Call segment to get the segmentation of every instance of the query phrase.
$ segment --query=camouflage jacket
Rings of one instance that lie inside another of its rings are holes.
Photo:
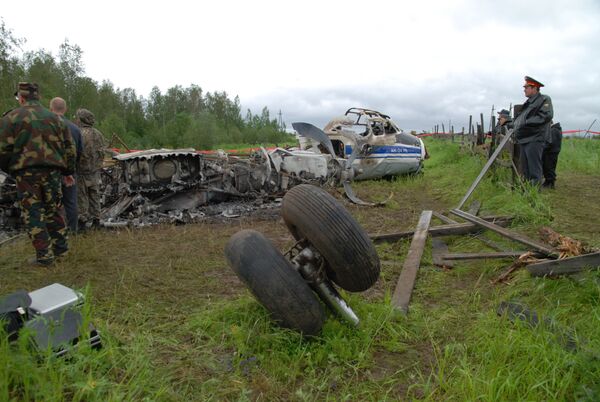
[[[84,125],[80,128],[83,145],[83,151],[80,157],[79,164],[77,170],[78,174],[91,174],[97,172],[102,168],[106,143],[102,133],[94,127]]]
[[[44,107],[37,100],[28,101],[22,106],[7,113],[0,122],[0,169],[13,172],[29,168],[56,168],[61,170],[64,175],[74,174],[76,162],[76,149],[68,127],[59,117]]]

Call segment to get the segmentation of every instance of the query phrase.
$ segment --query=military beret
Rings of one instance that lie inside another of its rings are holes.
[[[531,85],[537,87],[537,88],[544,87],[544,86],[545,85],[531,77],[527,76],[524,77],[526,84],[527,85]]]
[[[39,95],[39,91],[38,84],[34,83],[24,82],[19,82],[17,86],[17,89],[13,96],[17,96],[19,95],[24,97],[28,97],[34,95],[40,96]]]
[[[506,117],[510,116],[510,112],[508,110],[504,109],[503,109],[498,112],[498,114],[501,116],[506,116]]]

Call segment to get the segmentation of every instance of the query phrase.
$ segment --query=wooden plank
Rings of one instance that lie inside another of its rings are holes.
[[[429,228],[428,232],[433,236],[456,235],[462,235],[476,232],[482,229],[479,226],[468,222],[466,223],[460,223],[445,225],[433,226]],[[371,240],[376,243],[385,242],[394,242],[404,238],[408,238],[414,236],[415,230],[408,230],[410,231],[395,232],[395,233],[376,235],[370,235]],[[506,216],[489,216],[482,218],[501,226],[508,226],[512,221],[512,217]]]
[[[443,257],[444,254],[448,254],[449,252],[447,244],[440,238],[432,238],[432,256],[433,264],[439,267],[446,268],[453,268],[454,264],[452,261],[445,260]]]
[[[408,313],[408,307],[413,289],[427,237],[428,229],[432,215],[432,211],[423,211],[419,220],[408,254],[406,258],[392,298],[392,305],[405,313]]]
[[[446,224],[454,224],[459,223],[452,219],[436,211],[432,211],[433,216],[440,220],[441,221]]]
[[[600,268],[600,252],[572,257],[571,257],[560,260],[554,260],[527,265],[527,269],[532,276],[548,276],[571,275],[586,270],[596,269]]]
[[[509,132],[498,146],[492,155],[488,160],[482,169],[478,176],[472,184],[457,207],[459,210],[464,204],[478,185],[490,167],[501,152],[506,144],[510,139],[512,134],[512,129]]]
[[[557,258],[559,254],[553,249],[547,245],[529,238],[521,234],[499,226],[495,224],[457,209],[452,209],[450,212],[470,222],[500,234],[510,239],[528,246],[537,251],[549,256]]]
[[[481,259],[504,258],[517,258],[528,251],[509,251],[507,252],[499,252],[477,253],[448,253],[441,256],[445,260],[464,260]]]

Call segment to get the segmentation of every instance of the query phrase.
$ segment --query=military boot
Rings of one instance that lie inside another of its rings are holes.
[[[42,257],[33,257],[27,260],[28,264],[33,266],[40,267],[49,267],[53,265],[54,263],[54,258],[50,256],[46,256]]]
[[[555,189],[555,182],[553,181],[545,181],[542,186],[542,188],[547,189]]]

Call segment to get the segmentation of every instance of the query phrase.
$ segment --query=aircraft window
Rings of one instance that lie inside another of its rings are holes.
[[[366,136],[368,133],[368,128],[364,125],[355,124],[347,126],[344,127],[344,131],[348,131],[361,136]]]
[[[384,128],[385,126],[385,133],[387,134],[391,134],[396,133],[396,129],[388,122],[386,122]]]
[[[335,154],[339,157],[342,158],[344,157],[344,144],[342,141],[338,140],[332,140],[332,143]]]

